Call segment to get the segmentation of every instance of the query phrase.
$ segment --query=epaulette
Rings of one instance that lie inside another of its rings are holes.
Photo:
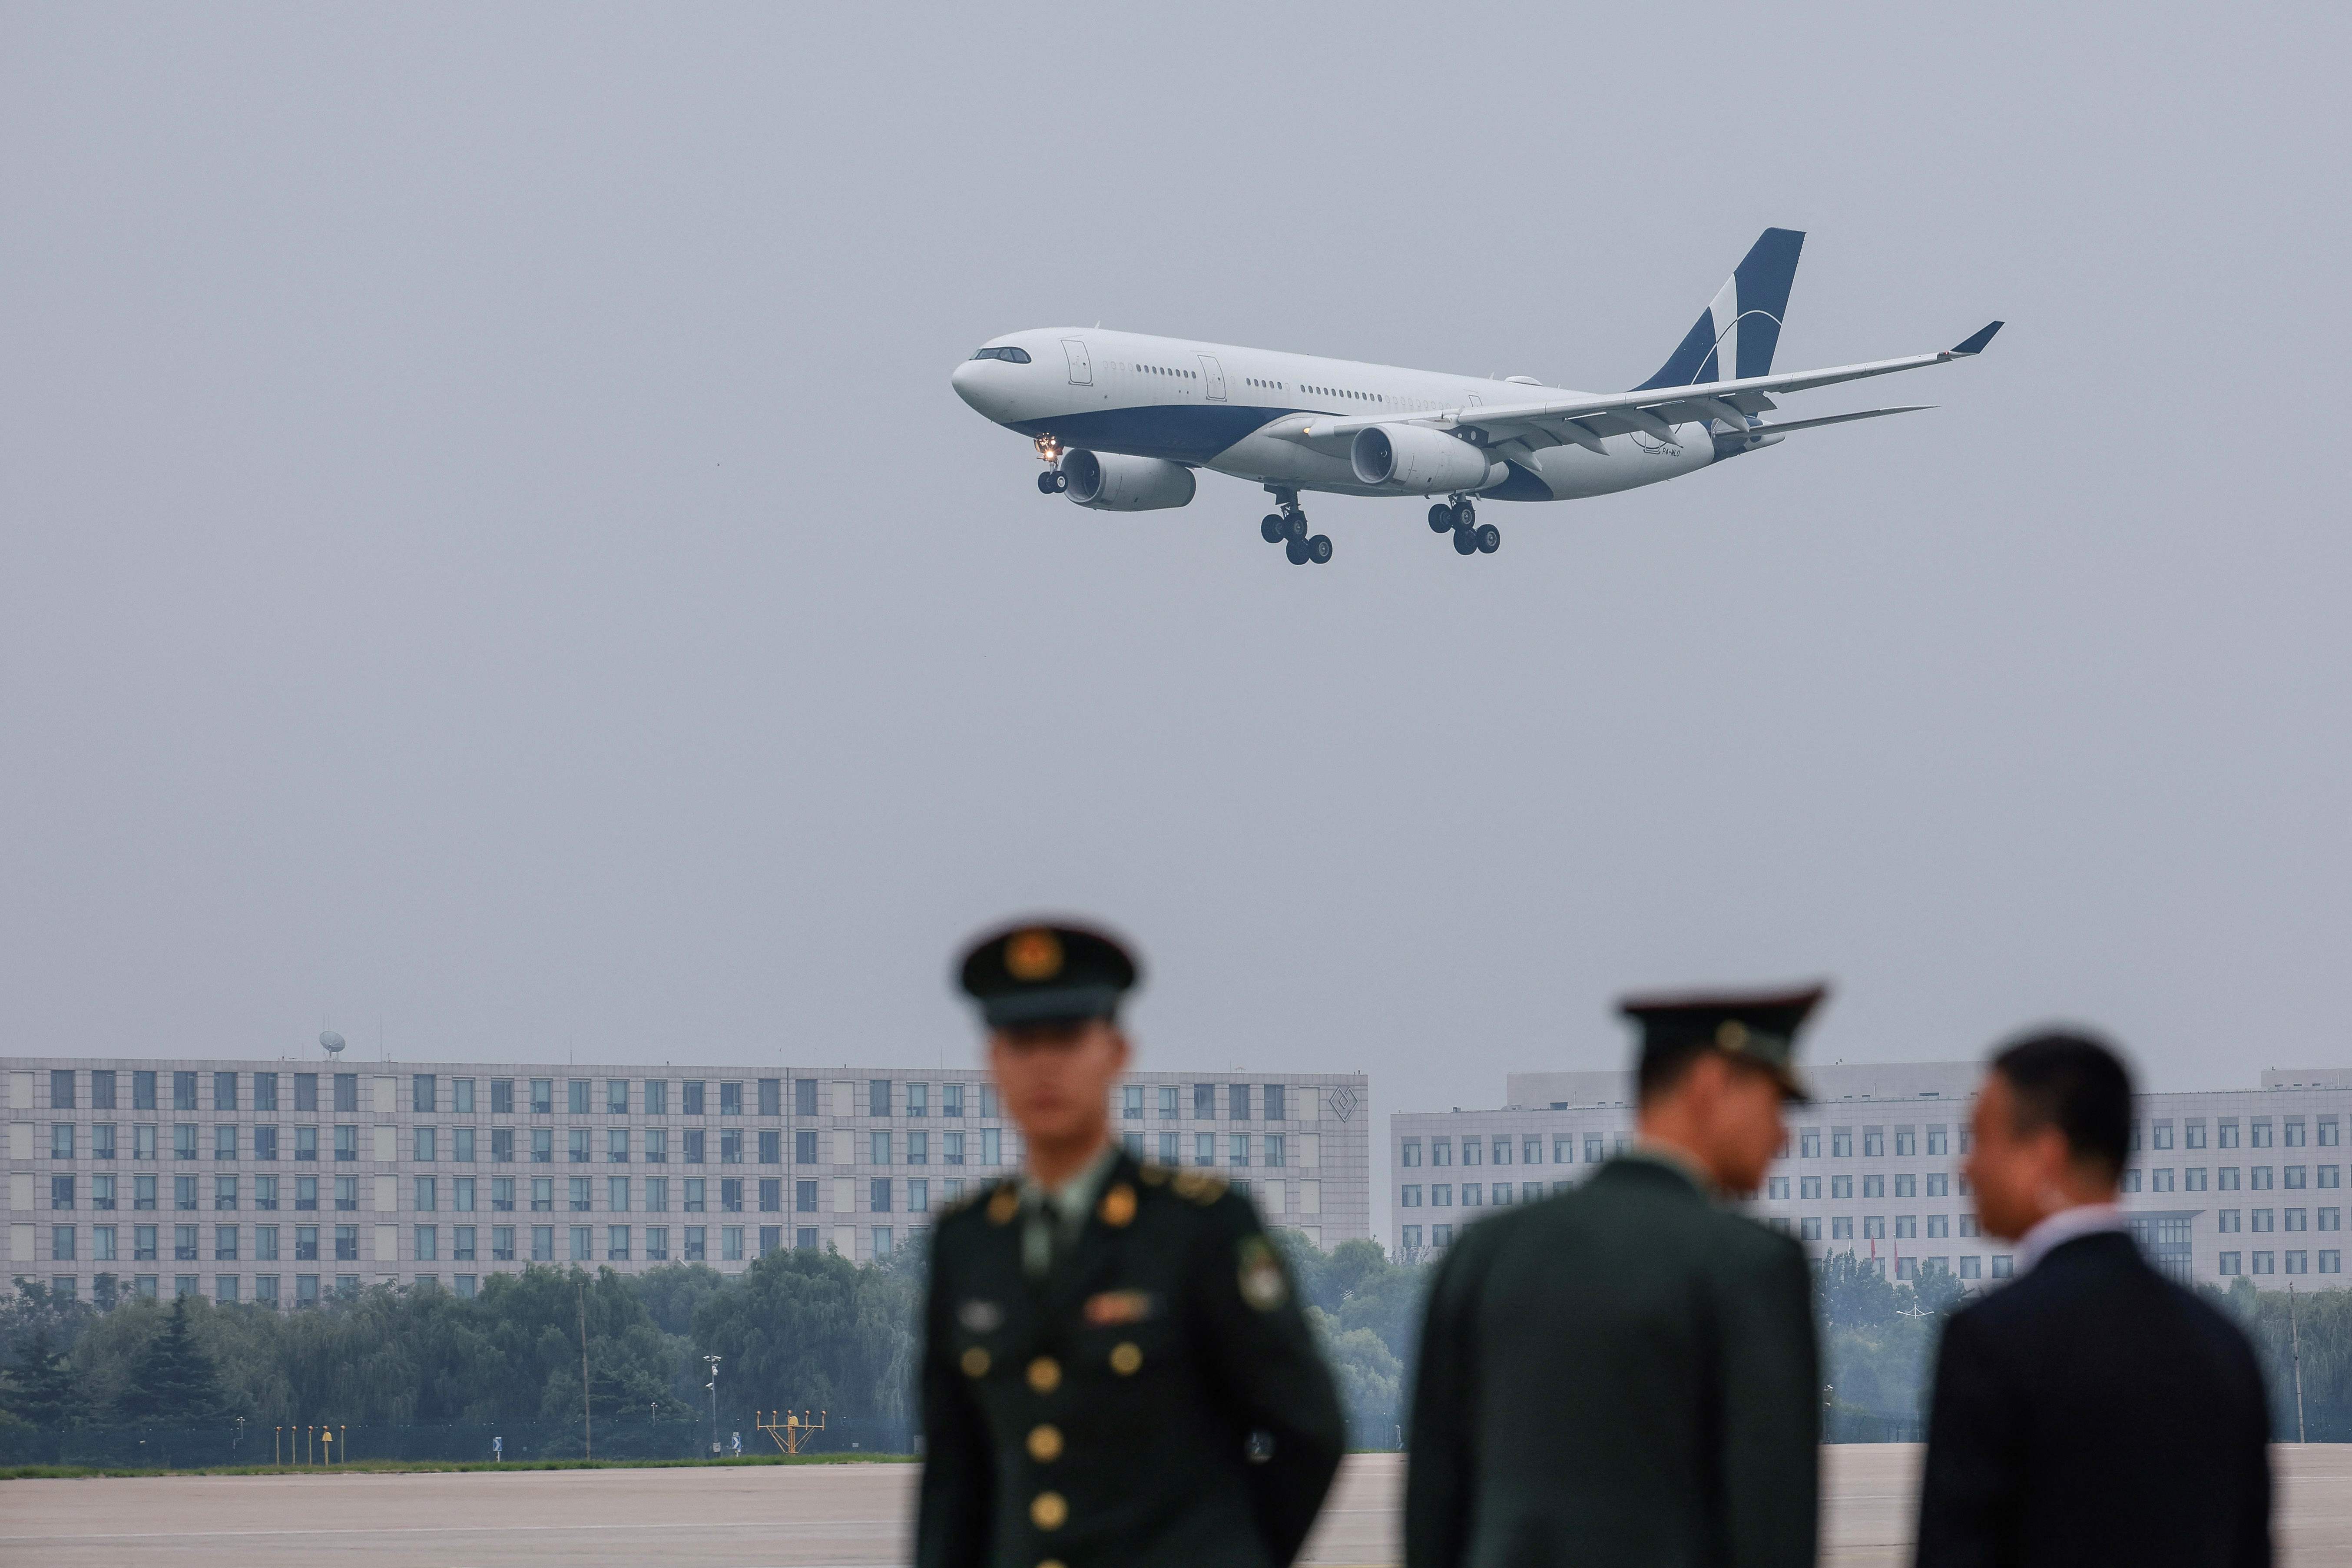
[[[1156,1187],[1167,1184],[1173,1173],[1169,1167],[1149,1161],[1140,1163],[1139,1177],[1147,1185]]]
[[[1172,1188],[1177,1194],[1202,1206],[1207,1206],[1218,1201],[1227,1190],[1227,1183],[1221,1177],[1201,1170],[1186,1170],[1175,1173],[1172,1179]]]
[[[983,1183],[943,1208],[940,1217],[945,1218],[976,1209],[989,1201],[997,1191],[1013,1184],[1005,1177]]]

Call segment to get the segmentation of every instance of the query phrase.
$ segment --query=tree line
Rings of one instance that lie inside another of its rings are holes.
[[[913,1439],[914,1356],[925,1258],[916,1247],[878,1263],[856,1264],[828,1252],[779,1251],[729,1277],[701,1264],[674,1264],[636,1275],[538,1267],[491,1278],[467,1300],[432,1286],[375,1288],[305,1310],[135,1299],[103,1310],[26,1281],[0,1305],[0,1454],[36,1455],[57,1435],[195,1430],[257,1432],[335,1422],[368,1430],[374,1451],[390,1453],[395,1433],[453,1433],[441,1447],[407,1438],[417,1454],[474,1454],[496,1427],[538,1456],[604,1453],[706,1453],[709,1431],[753,1433],[758,1410],[824,1410],[832,1446],[906,1448]],[[1824,1424],[1833,1438],[1915,1437],[1927,1406],[1940,1323],[1969,1297],[1950,1276],[1893,1282],[1851,1254],[1832,1255],[1816,1268],[1816,1300],[1823,1336]],[[1404,1424],[1427,1264],[1394,1260],[1371,1240],[1322,1251],[1278,1232],[1307,1316],[1333,1367],[1359,1447],[1393,1447]],[[2286,1295],[2239,1279],[2228,1292],[2200,1287],[2252,1335],[2270,1380],[2275,1435],[2294,1437],[2298,1370],[2303,1427],[2314,1441],[2352,1441],[2352,1290]]]

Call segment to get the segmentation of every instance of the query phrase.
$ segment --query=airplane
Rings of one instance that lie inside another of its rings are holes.
[[[2004,323],[1997,320],[1948,350],[1779,375],[1770,371],[1803,238],[1801,231],[1768,227],[1656,374],[1627,393],[1594,394],[1546,385],[1530,377],[1482,378],[1114,331],[1047,327],[992,338],[951,374],[955,393],[988,419],[1029,437],[1045,468],[1037,488],[1097,511],[1145,511],[1189,505],[1200,468],[1259,483],[1275,500],[1260,532],[1295,564],[1330,562],[1332,541],[1309,528],[1301,492],[1436,498],[1427,521],[1464,557],[1499,550],[1500,529],[1477,521],[1475,500],[1538,501],[1587,498],[1662,481],[1780,442],[1790,433],[1931,407],[1911,405],[1766,423],[1773,396],[1978,355]]]

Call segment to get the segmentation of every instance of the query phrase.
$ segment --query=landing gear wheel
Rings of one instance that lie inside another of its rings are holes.
[[[1301,540],[1294,539],[1287,542],[1285,548],[1287,559],[1294,565],[1307,564],[1310,558],[1307,542]]]
[[[1496,525],[1488,524],[1474,530],[1476,547],[1480,552],[1491,554],[1499,550],[1500,537],[1499,530]]]
[[[1302,542],[1307,538],[1309,531],[1308,521],[1303,510],[1294,509],[1284,513],[1284,537],[1294,542]]]
[[[1318,564],[1328,563],[1334,554],[1332,542],[1327,535],[1315,534],[1304,542],[1304,548],[1309,560]]]
[[[1433,532],[1443,534],[1454,528],[1454,510],[1451,505],[1442,502],[1432,504],[1428,515],[1429,526]]]
[[[1041,493],[1051,495],[1056,493],[1059,487],[1056,481],[1062,479],[1056,470],[1049,469],[1038,473],[1037,485]]]
[[[1479,549],[1474,530],[1466,528],[1454,530],[1453,542],[1457,553],[1465,556],[1475,553]]]
[[[1263,539],[1269,543],[1278,543],[1283,542],[1286,536],[1284,519],[1280,515],[1269,513],[1262,521],[1261,531]]]
[[[1475,526],[1475,515],[1474,504],[1466,498],[1454,503],[1452,508],[1452,526],[1458,531],[1471,529]]]

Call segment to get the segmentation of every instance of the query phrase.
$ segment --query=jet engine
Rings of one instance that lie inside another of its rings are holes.
[[[1400,424],[1370,426],[1357,433],[1349,448],[1353,472],[1359,483],[1422,494],[1476,489],[1507,478],[1507,467],[1468,442],[1429,426]]]
[[[1150,458],[1070,449],[1059,458],[1060,472],[1068,479],[1066,493],[1070,500],[1096,510],[1135,511],[1184,507],[1195,497],[1196,482],[1192,470],[1183,465]]]

